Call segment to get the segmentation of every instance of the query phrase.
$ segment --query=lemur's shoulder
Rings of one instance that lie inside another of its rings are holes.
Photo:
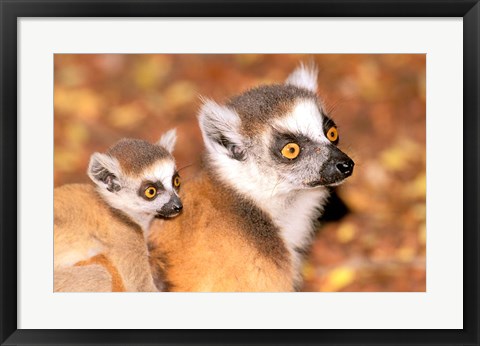
[[[72,221],[76,219],[82,224],[95,224],[97,228],[102,228],[100,224],[108,225],[112,223],[112,219],[117,219],[122,223],[127,217],[120,212],[114,209],[100,196],[95,186],[88,184],[68,184],[54,189],[54,207],[55,211],[54,215],[56,224],[61,223],[61,219],[66,220],[70,219]]]
[[[54,188],[54,194],[55,198],[67,199],[72,197],[72,193],[74,193],[77,199],[79,197],[87,199],[97,198],[94,186],[90,184],[67,184]]]
[[[55,241],[59,244],[78,244],[76,245],[70,245],[74,248],[82,247],[78,242],[85,242],[90,243],[92,239],[97,239],[105,241],[126,233],[119,230],[130,229],[141,235],[139,226],[135,224],[124,214],[120,211],[112,208],[99,194],[94,186],[87,184],[69,184],[54,189],[54,213]]]
[[[94,186],[87,184],[67,184],[54,189],[54,220],[55,224],[64,223],[79,217],[84,217],[89,214],[92,214],[82,221],[84,222],[90,220],[98,213],[102,213],[107,210],[107,206],[95,190]]]
[[[156,273],[168,282],[171,290],[180,291],[277,291],[280,286],[286,291],[292,288],[291,276],[284,274],[290,272],[288,254],[275,230],[273,224],[247,200],[243,200],[233,192],[219,185],[206,174],[202,174],[199,178],[184,184],[182,198],[185,207],[184,214],[175,219],[157,223],[152,226],[150,250],[153,268],[162,268],[163,273]],[[257,268],[269,268],[269,276]],[[198,263],[209,263],[200,267]]]

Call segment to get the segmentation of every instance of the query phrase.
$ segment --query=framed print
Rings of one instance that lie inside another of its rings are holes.
[[[388,1],[219,2],[185,1],[53,1],[26,2],[2,1],[1,230],[1,343],[7,345],[40,344],[371,344],[478,344],[478,227],[479,1],[425,1],[416,3]]]

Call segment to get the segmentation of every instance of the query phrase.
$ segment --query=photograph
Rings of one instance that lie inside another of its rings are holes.
[[[426,54],[54,54],[54,164],[53,287],[55,292],[426,292]]]
[[[1,234],[0,345],[398,345],[479,345],[479,187],[480,110],[479,37],[480,0],[376,1],[323,0],[285,1],[54,0],[16,1],[0,0],[1,92],[0,146],[2,191]]]

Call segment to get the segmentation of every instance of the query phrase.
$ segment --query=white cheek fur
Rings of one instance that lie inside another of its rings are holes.
[[[99,190],[105,201],[111,206],[126,213],[129,217],[141,227],[144,232],[148,231],[151,222],[157,213],[170,199],[171,194],[174,190],[172,184],[172,178],[175,172],[175,165],[174,161],[170,159],[166,159],[157,163],[147,170],[143,176],[134,178],[130,177],[124,177],[121,181],[122,188],[120,191],[113,193],[99,186]],[[138,195],[138,189],[142,181],[146,180],[154,182],[159,181],[162,183],[166,191],[164,191],[152,201],[146,201],[143,197]]]

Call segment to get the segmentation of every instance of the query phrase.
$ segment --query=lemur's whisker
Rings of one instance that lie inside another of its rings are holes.
[[[278,185],[280,184],[281,180],[281,178],[278,178],[276,183],[272,189],[271,192],[272,190],[270,197],[272,198]]]
[[[189,164],[182,166],[183,167],[177,169],[178,172],[180,172],[184,169],[188,168],[197,164],[198,164],[198,162],[194,162],[194,163]]]

